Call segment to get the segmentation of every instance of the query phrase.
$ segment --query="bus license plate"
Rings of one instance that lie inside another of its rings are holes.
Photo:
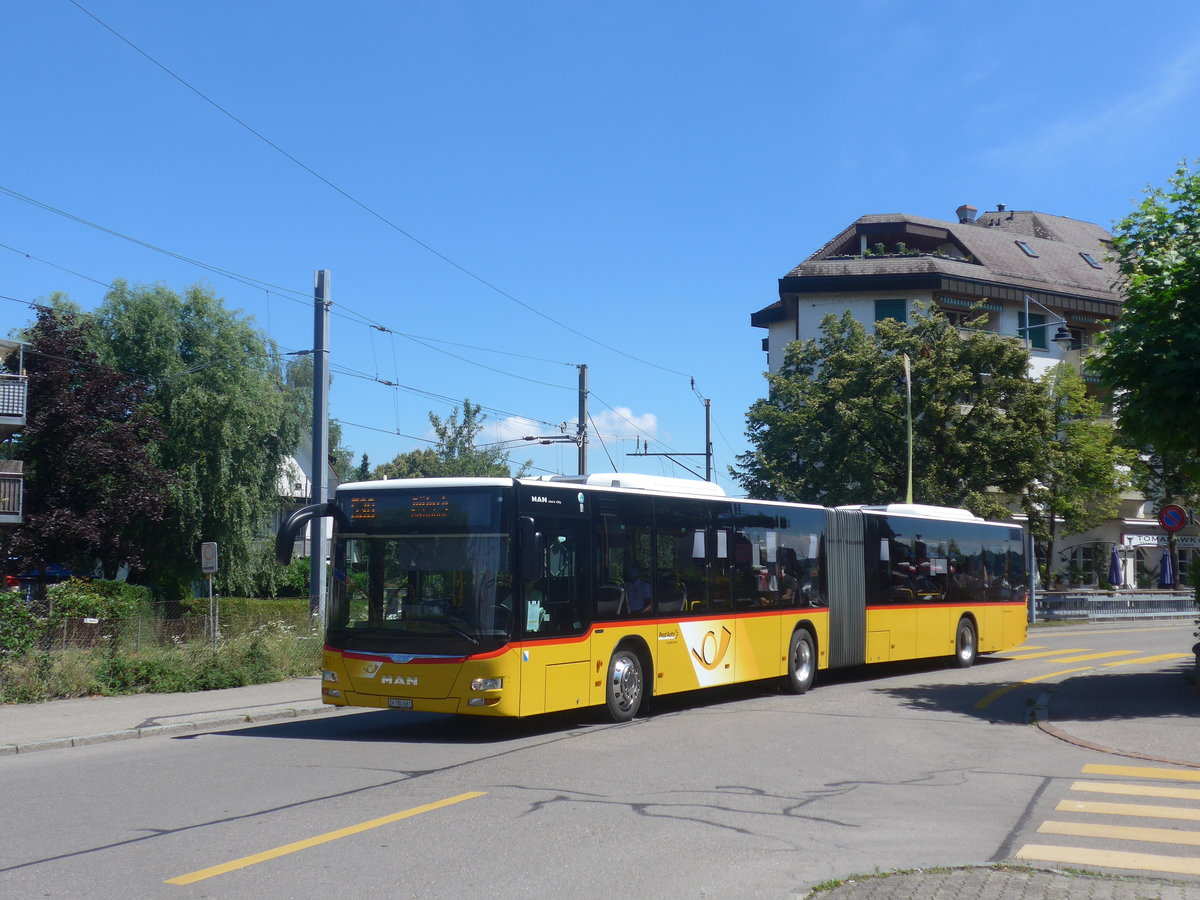
[[[413,709],[413,701],[410,699],[389,698],[388,705],[390,708],[401,709]]]

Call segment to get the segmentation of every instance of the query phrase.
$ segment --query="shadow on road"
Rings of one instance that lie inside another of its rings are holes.
[[[1050,681],[1022,684],[1008,691],[1014,682],[880,686],[876,692],[895,698],[908,708],[927,711],[960,713],[988,721],[1022,721],[1040,696],[1053,690],[1053,717],[1056,722],[1073,721],[1106,722],[1162,717],[1200,719],[1200,701],[1183,677],[1184,665],[1176,669],[1154,672],[1094,672],[1077,674],[1057,683]]]

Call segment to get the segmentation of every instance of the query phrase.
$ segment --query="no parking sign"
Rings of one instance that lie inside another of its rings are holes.
[[[1177,505],[1166,505],[1159,510],[1158,517],[1158,522],[1163,529],[1169,532],[1176,532],[1180,530],[1187,524],[1188,516],[1187,511]]]

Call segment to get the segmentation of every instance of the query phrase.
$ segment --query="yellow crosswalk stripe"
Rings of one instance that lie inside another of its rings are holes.
[[[1088,764],[1083,767],[1082,774],[1118,776],[1153,779],[1200,782],[1200,769],[1182,769],[1140,766],[1111,765],[1103,764]]]
[[[1149,663],[1186,658],[1190,658],[1192,654],[1177,653],[1159,654],[1158,655],[1118,661],[1102,664],[1106,667],[1112,667],[1145,663]]]
[[[1069,663],[1089,661],[1119,656],[1129,656],[1137,653],[1139,651],[1125,650],[1113,651],[1089,653],[1077,656],[1060,658],[1054,661],[1061,663]]]
[[[1019,648],[1010,654],[998,654],[1002,658],[1015,661],[1020,660],[1026,660],[1043,658],[1065,654],[1088,652],[1089,648],[1070,648],[1031,653],[1023,653],[1023,648]]]
[[[1142,796],[1178,799],[1191,799],[1200,800],[1200,789],[1173,788],[1142,784],[1127,784],[1111,782],[1100,782],[1080,781],[1072,784],[1070,789],[1074,791],[1081,791],[1129,796]]]
[[[1174,857],[1140,853],[1038,845],[1023,846],[1016,854],[1016,858],[1078,865],[1190,875],[1200,875],[1200,859]]]
[[[1097,801],[1085,801],[1063,800],[1055,807],[1056,811],[1062,811],[1108,815],[1118,815],[1151,818],[1163,818],[1193,821],[1200,821],[1200,809],[1191,809],[1179,807],[1170,807],[1141,804],[1128,804]]]
[[[1037,829],[1038,833],[1086,837],[1092,837],[1195,846],[1200,846],[1200,832],[1194,831],[1128,826],[1115,826],[1102,824],[1046,821]]]

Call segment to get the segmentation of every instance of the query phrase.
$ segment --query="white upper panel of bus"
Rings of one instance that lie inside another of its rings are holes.
[[[575,475],[562,475],[540,476],[521,480],[524,482],[569,484],[630,489],[660,493],[696,495],[714,497],[726,497],[725,491],[715,483],[694,480],[632,473],[603,473],[583,476]]]
[[[985,520],[964,509],[918,504],[903,504],[897,503],[884,506],[867,506],[863,505],[841,506],[836,508],[879,512],[894,515],[962,521],[981,522]]]
[[[392,479],[341,484],[338,488],[338,492],[354,491],[400,489],[406,490],[417,489],[431,489],[453,487],[511,487],[514,481],[510,478],[486,477],[450,477],[446,478],[430,478]]]

